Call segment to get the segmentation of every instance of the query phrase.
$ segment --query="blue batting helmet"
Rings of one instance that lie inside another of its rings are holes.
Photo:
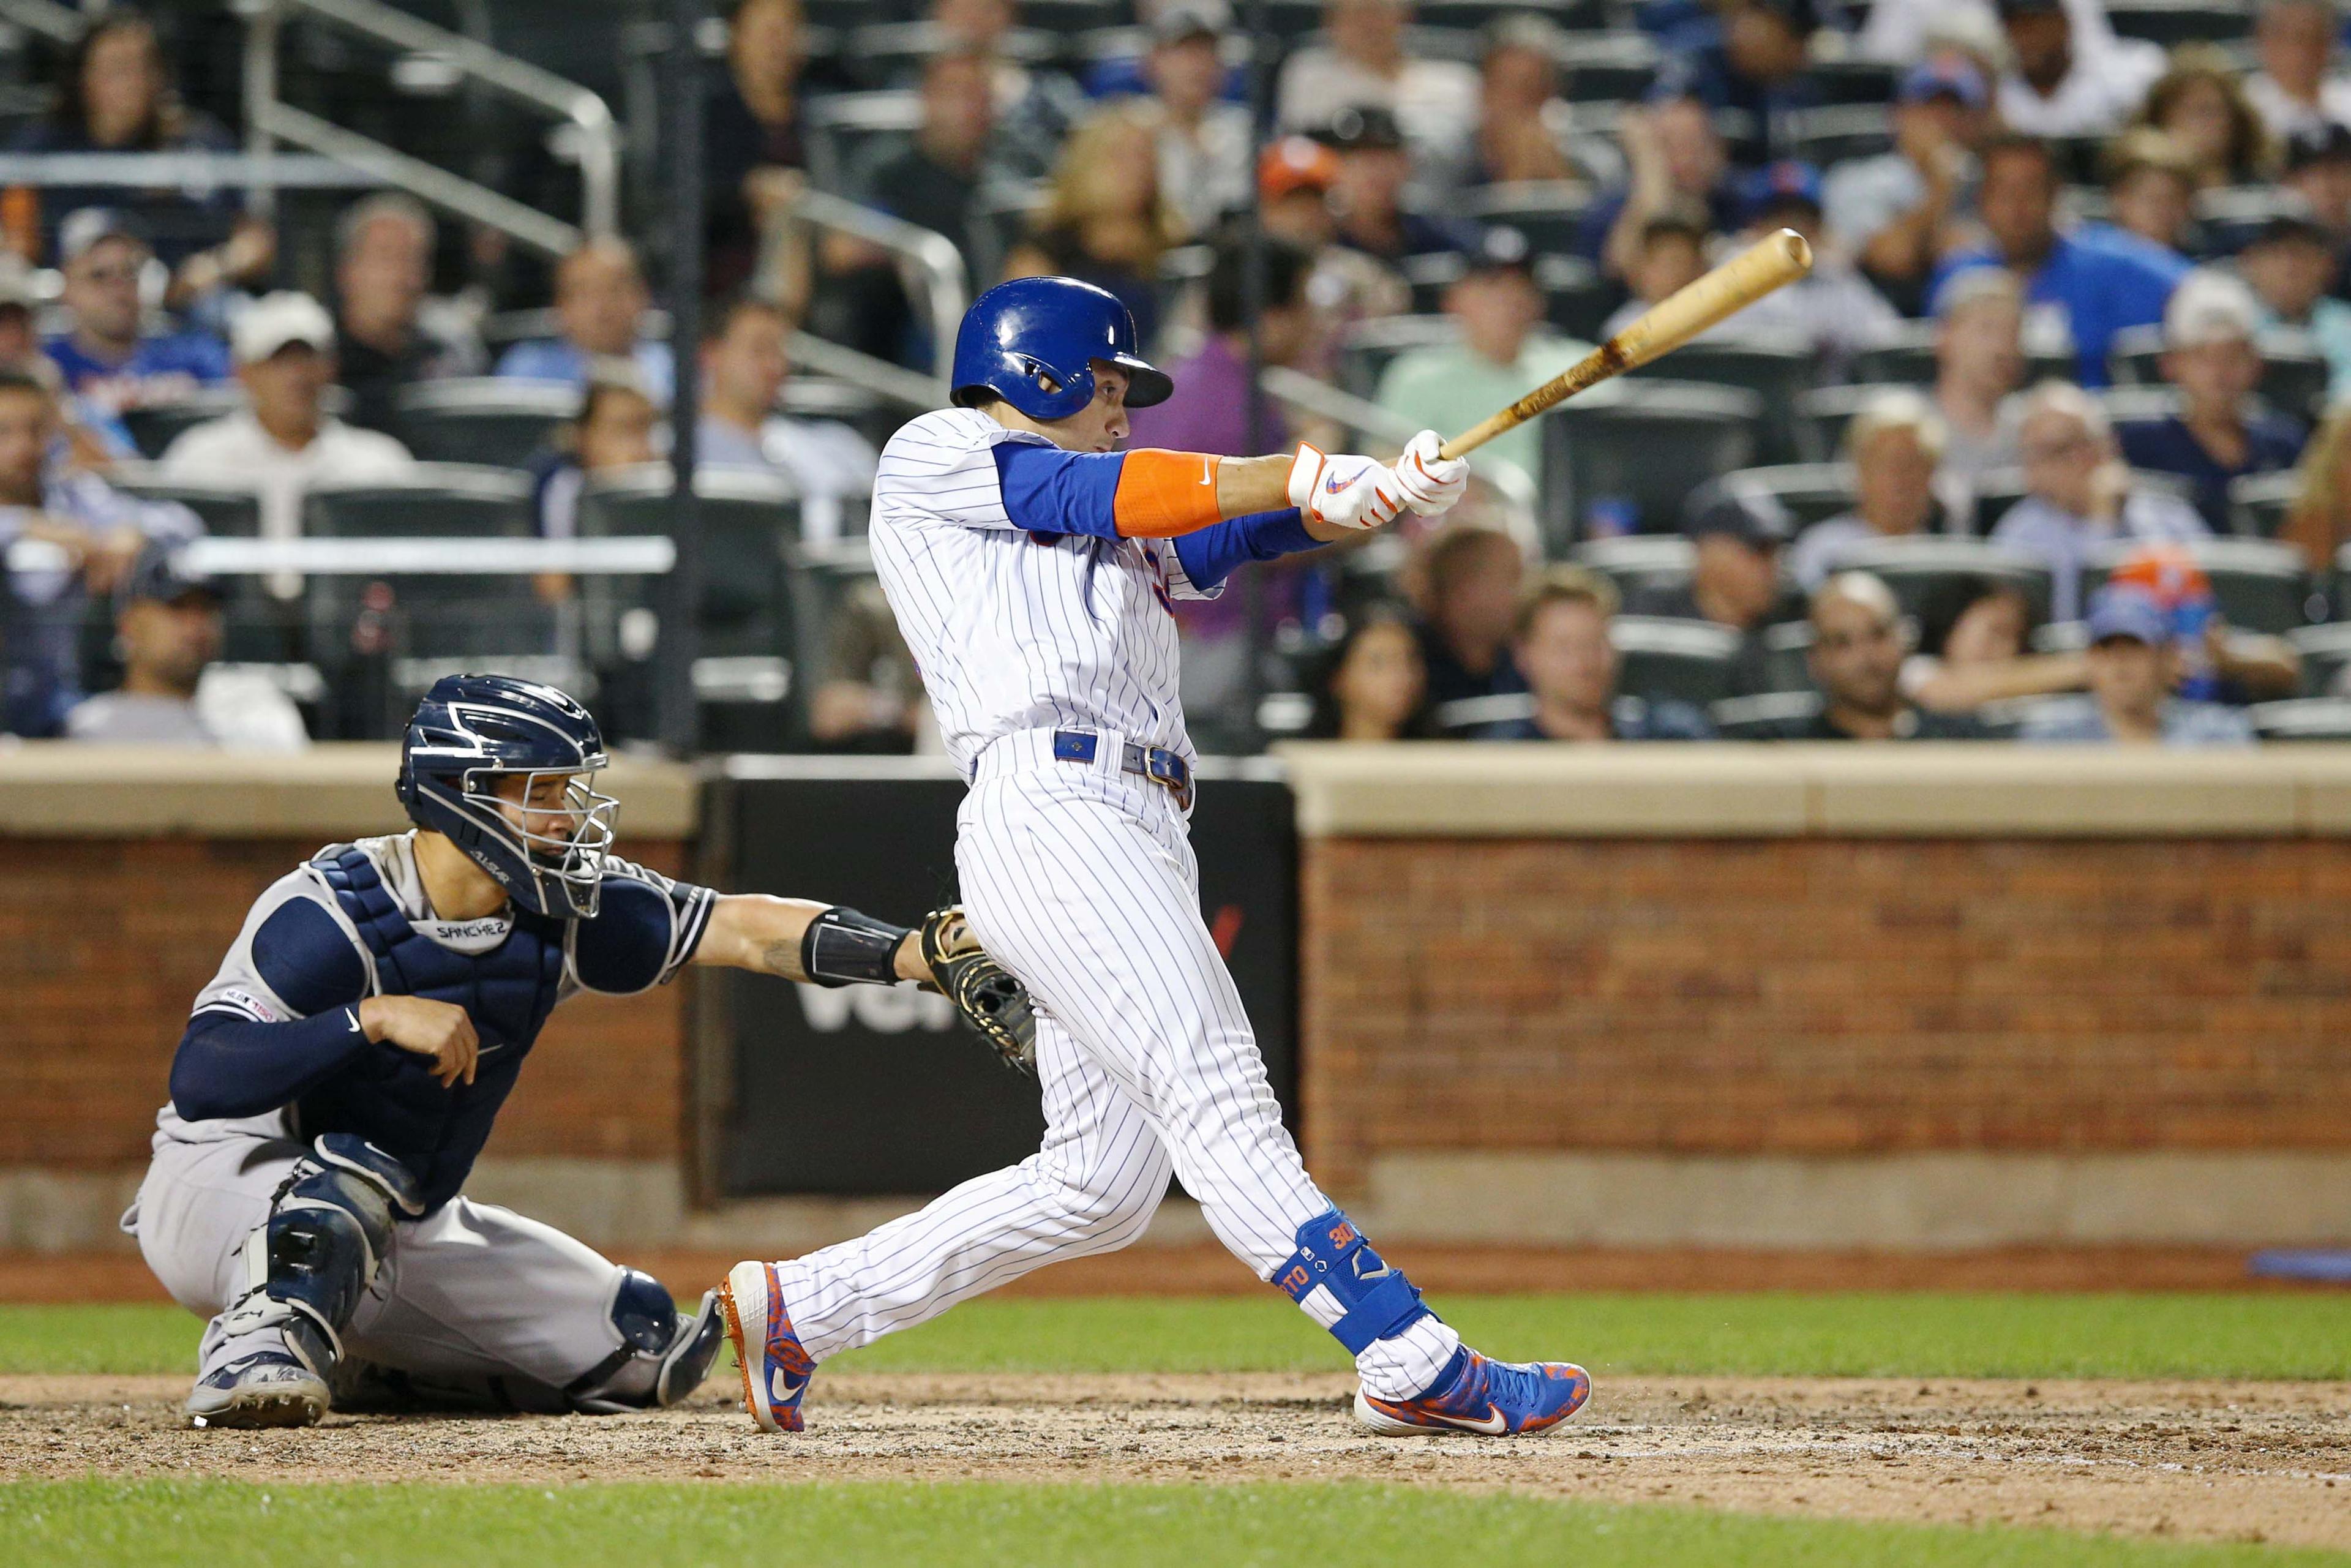
[[[1095,286],[1065,277],[1020,278],[993,287],[976,300],[959,324],[953,366],[952,401],[958,406],[974,406],[985,394],[996,394],[1029,417],[1046,421],[1068,417],[1087,407],[1095,394],[1092,361],[1110,361],[1128,373],[1127,407],[1142,407],[1164,402],[1174,391],[1171,378],[1139,357],[1133,316],[1115,296]]]
[[[502,885],[517,906],[535,914],[560,918],[593,918],[619,802],[592,789],[592,779],[608,762],[596,721],[577,701],[552,686],[495,674],[460,674],[440,678],[424,696],[405,732],[397,795],[417,825],[446,835]],[[567,824],[562,833],[536,831],[497,795],[498,779],[522,777],[532,818],[554,818]],[[560,781],[559,800],[528,792],[540,777]]]

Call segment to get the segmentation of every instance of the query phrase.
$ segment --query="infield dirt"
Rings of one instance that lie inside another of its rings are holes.
[[[734,1406],[735,1375],[726,1369],[686,1407],[629,1418],[334,1416],[316,1430],[259,1433],[193,1432],[178,1424],[178,1378],[0,1376],[0,1477],[216,1476],[277,1483],[418,1480],[551,1484],[644,1479],[730,1482],[805,1479],[1256,1481],[1358,1479],[1776,1513],[1948,1523],[2011,1522],[2077,1531],[2351,1548],[2351,1387],[2334,1384],[2045,1382],[1604,1377],[1587,1411],[1550,1437],[1515,1441],[1373,1438],[1352,1425],[1343,1375],[1084,1375],[837,1374],[820,1375],[809,1404],[810,1432],[793,1438],[760,1436]]]

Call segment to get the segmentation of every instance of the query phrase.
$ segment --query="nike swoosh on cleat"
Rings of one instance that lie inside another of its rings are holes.
[[[769,1384],[771,1400],[778,1405],[786,1405],[799,1396],[806,1385],[807,1379],[791,1380],[780,1367],[770,1368]]]
[[[1509,1430],[1507,1417],[1489,1403],[1486,1418],[1477,1420],[1425,1410],[1415,1413],[1420,1416],[1449,1427],[1489,1436],[1506,1435]]]

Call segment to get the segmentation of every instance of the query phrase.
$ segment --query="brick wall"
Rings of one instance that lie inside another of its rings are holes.
[[[2337,839],[2080,841],[1327,839],[1302,845],[1302,1117],[1308,1163],[1326,1185],[1358,1191],[1374,1151],[1445,1149],[1838,1155],[1919,1149],[2351,1148],[2351,842]]]
[[[155,841],[0,838],[0,1101],[11,1113],[0,1124],[0,1163],[93,1170],[143,1163],[154,1113],[164,1098],[168,1064],[194,993],[209,979],[254,896],[319,848],[316,836],[297,841],[171,838]],[[559,1155],[633,1159],[674,1157],[681,1145],[684,985],[632,998],[579,998],[554,1015],[487,1146],[491,1155]],[[623,846],[631,856],[671,875],[683,870],[684,848],[676,841],[641,841]]]

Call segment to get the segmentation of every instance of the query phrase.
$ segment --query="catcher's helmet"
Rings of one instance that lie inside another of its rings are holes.
[[[1062,276],[1018,279],[996,286],[981,295],[964,316],[958,330],[953,364],[952,402],[968,408],[993,392],[1032,419],[1051,420],[1072,416],[1091,403],[1096,391],[1092,361],[1115,363],[1129,375],[1125,405],[1137,408],[1164,402],[1174,390],[1170,377],[1139,357],[1133,316],[1116,297],[1098,287]]]
[[[593,790],[590,780],[608,762],[596,722],[580,704],[555,687],[496,674],[461,674],[443,677],[425,694],[405,733],[398,784],[398,796],[417,825],[446,835],[502,884],[517,905],[532,913],[559,918],[594,917],[618,801]],[[502,776],[550,777],[563,781],[561,804],[533,804],[531,816],[558,816],[569,823],[565,833],[531,832],[496,796],[496,780]]]

